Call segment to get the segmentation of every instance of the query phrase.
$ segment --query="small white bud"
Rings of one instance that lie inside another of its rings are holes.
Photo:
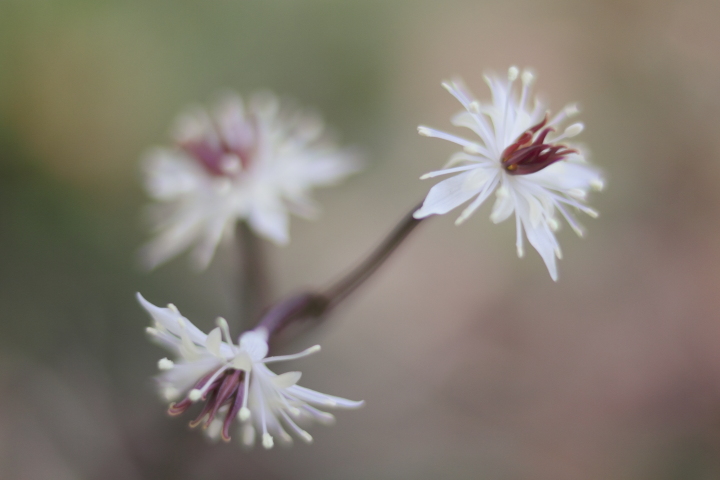
[[[519,69],[515,66],[511,66],[508,71],[508,79],[512,82],[517,79],[519,73]]]
[[[568,191],[568,195],[580,199],[585,199],[588,193],[584,190],[579,188],[573,188],[575,189],[571,189]]]
[[[417,129],[419,134],[423,136],[431,136],[431,131],[428,127],[422,126],[418,126],[418,128]]]
[[[531,84],[532,83],[534,79],[534,74],[530,71],[526,70],[522,72],[522,77],[521,77],[523,85],[527,86]]]
[[[299,432],[299,433],[302,439],[307,443],[312,443],[313,441],[313,437],[307,432],[303,430]]]
[[[566,116],[570,117],[575,115],[579,113],[579,109],[578,104],[574,103],[566,106],[564,110]]]
[[[162,390],[162,394],[165,399],[169,401],[172,401],[176,399],[179,395],[179,391],[173,387],[167,387]]]
[[[567,137],[573,137],[577,135],[583,131],[585,126],[581,123],[576,123],[569,126],[565,129],[564,135]]]
[[[242,164],[240,159],[237,155],[233,154],[229,154],[224,156],[221,160],[220,164],[220,168],[224,173],[231,174],[239,173],[242,169]]]
[[[469,154],[476,155],[481,153],[480,148],[478,145],[474,144],[468,144],[463,147],[464,151]]]
[[[605,185],[602,179],[597,178],[597,179],[592,180],[590,183],[591,187],[596,191],[601,191],[603,190]]]
[[[158,361],[158,369],[163,370],[169,370],[173,368],[175,363],[171,360],[167,358],[163,358]]]

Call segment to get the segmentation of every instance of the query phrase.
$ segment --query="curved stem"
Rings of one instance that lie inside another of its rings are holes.
[[[265,328],[270,336],[274,335],[293,321],[313,316],[320,316],[336,306],[370,277],[390,256],[420,223],[423,219],[414,219],[413,214],[420,206],[416,206],[408,213],[378,247],[357,267],[323,292],[318,293],[308,292],[299,294],[277,303],[264,314],[256,328]]]
[[[327,299],[329,304],[327,308],[331,308],[344,299],[357,288],[375,272],[390,256],[420,223],[423,219],[415,219],[412,214],[420,208],[421,204],[412,209],[396,226],[393,230],[377,248],[357,267],[350,273],[326,290],[322,295]]]

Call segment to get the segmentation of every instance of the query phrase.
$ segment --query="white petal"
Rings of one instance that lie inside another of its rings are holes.
[[[507,219],[513,212],[515,208],[515,202],[514,195],[508,195],[502,196],[498,195],[495,203],[494,203],[490,218],[494,223],[499,223]]]
[[[263,200],[255,203],[252,207],[248,221],[252,229],[258,234],[274,242],[279,245],[286,245],[289,241],[289,228],[288,215],[286,209],[275,199],[267,198]]]
[[[414,213],[414,218],[423,218],[433,214],[443,214],[448,212],[462,204],[480,192],[486,182],[490,179],[485,173],[483,169],[479,168],[468,172],[464,172],[440,182],[431,188],[421,208]]]
[[[557,282],[558,276],[556,258],[556,250],[558,247],[557,242],[553,234],[546,223],[541,223],[538,227],[534,227],[523,221],[527,238],[530,243],[538,252],[541,256],[547,268],[552,279]]]
[[[208,334],[205,342],[205,346],[207,350],[217,358],[222,358],[220,347],[222,342],[222,333],[221,328],[217,327]]]
[[[298,371],[294,371],[281,374],[271,378],[271,382],[278,388],[284,389],[297,384],[301,377],[302,373]]]

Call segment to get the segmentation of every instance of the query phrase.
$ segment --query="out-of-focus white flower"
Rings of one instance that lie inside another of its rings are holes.
[[[444,139],[462,146],[464,150],[453,155],[443,169],[423,175],[422,179],[448,174],[458,174],[432,186],[421,208],[414,213],[415,218],[423,218],[433,214],[444,214],[473,198],[455,223],[463,223],[494,191],[497,197],[490,218],[497,224],[515,213],[517,253],[523,257],[523,230],[530,243],[541,255],[553,280],[557,280],[556,257],[561,259],[561,251],[554,233],[559,227],[557,212],[564,218],[578,235],[583,236],[583,229],[569,210],[574,208],[596,218],[597,212],[584,204],[589,189],[602,190],[603,182],[599,171],[587,163],[584,152],[577,146],[569,145],[565,140],[575,136],[583,130],[583,123],[574,123],[558,134],[554,133],[566,119],[579,111],[575,104],[569,105],[551,119],[545,105],[536,98],[531,101],[531,86],[535,77],[528,69],[521,74],[516,67],[510,67],[507,80],[493,76],[484,77],[492,92],[492,102],[482,103],[475,99],[459,79],[442,84],[466,108],[451,119],[453,125],[469,128],[480,137],[478,141],[469,140],[423,126],[417,128],[421,135]],[[521,88],[515,88],[517,76],[521,77]]]
[[[286,244],[289,240],[289,211],[310,219],[318,211],[309,194],[314,187],[332,185],[359,169],[360,163],[354,152],[339,149],[326,138],[322,121],[317,115],[283,106],[272,94],[259,94],[252,97],[246,106],[238,95],[227,95],[211,113],[198,106],[177,118],[173,133],[175,144],[174,148],[157,148],[149,153],[143,162],[146,190],[157,203],[150,210],[157,235],[141,252],[143,263],[150,269],[194,245],[192,256],[195,265],[202,269],[208,265],[220,240],[233,236],[235,221],[246,220],[255,233],[278,244]]]
[[[162,308],[149,303],[138,292],[137,299],[154,320],[154,326],[146,329],[151,336],[175,355],[175,361],[165,358],[159,360],[158,367],[162,372],[158,379],[161,393],[166,400],[173,401],[168,410],[171,415],[179,415],[199,400],[205,403],[198,417],[189,424],[193,427],[203,424],[209,436],[230,441],[230,428],[236,418],[241,422],[242,443],[249,446],[254,443],[256,431],[260,431],[263,447],[272,448],[275,437],[282,443],[291,443],[292,439],[286,428],[306,442],[312,442],[312,437],[300,426],[315,421],[326,424],[334,423],[334,416],[317,408],[357,408],[363,405],[364,401],[353,401],[317,392],[297,385],[301,372],[290,372],[279,375],[272,372],[265,364],[305,357],[321,350],[319,344],[295,355],[268,357],[267,331],[261,329],[248,331],[241,335],[237,345],[232,343],[226,321],[219,317],[217,327],[206,335],[180,314],[174,305]]]

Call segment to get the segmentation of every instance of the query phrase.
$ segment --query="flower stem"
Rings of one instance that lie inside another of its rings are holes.
[[[241,266],[239,276],[239,321],[241,325],[249,325],[251,321],[259,316],[268,304],[269,285],[261,240],[253,233],[246,222],[238,222],[236,229],[236,239],[238,243]]]
[[[275,304],[264,314],[256,328],[265,328],[271,337],[293,321],[302,319],[312,316],[317,317],[326,313],[337,305],[369,278],[390,256],[420,223],[422,219],[414,219],[413,214],[420,206],[416,206],[402,219],[380,245],[355,269],[324,291],[320,292],[307,292],[296,295]]]

